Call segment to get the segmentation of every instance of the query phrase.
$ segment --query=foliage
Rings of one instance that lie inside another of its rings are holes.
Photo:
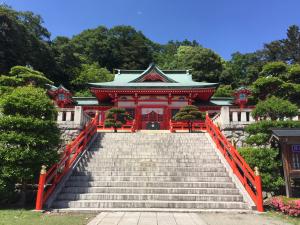
[[[121,108],[112,108],[107,111],[106,117],[104,122],[106,127],[112,127],[114,128],[114,132],[117,132],[117,128],[119,128],[129,120],[130,120],[134,119],[127,113],[125,109]]]
[[[195,81],[199,81],[218,82],[219,76],[222,72],[223,66],[221,59],[221,57],[211,50],[198,46],[195,47],[191,46],[180,46],[177,50],[174,61],[172,63],[174,68],[183,69],[181,68],[193,69],[193,78]]]
[[[221,75],[221,81],[225,83],[225,79],[232,84],[234,88],[235,88],[241,85],[248,85],[255,81],[258,77],[264,63],[263,56],[261,52],[258,51],[253,53],[242,54],[238,52],[232,54],[232,56],[231,60],[225,63],[224,66],[225,67]]]
[[[290,216],[299,217],[300,215],[300,199],[296,200],[297,199],[288,199],[284,197],[280,196],[278,197],[273,197],[270,201],[270,206],[274,209],[279,211]]]
[[[265,57],[268,61],[285,61],[292,64],[296,63],[300,63],[300,33],[299,28],[297,25],[293,25],[288,28],[287,32],[287,36],[285,39],[279,40],[274,41],[268,44],[265,44],[265,46],[263,50]]]
[[[50,46],[47,42],[51,34],[42,26],[43,22],[40,16],[36,15],[31,12],[18,12],[4,5],[0,5],[0,54],[0,73],[7,73],[11,67],[18,65],[30,65],[37,69],[51,75],[50,70],[54,67],[55,63],[53,59]]]
[[[298,115],[298,107],[287,100],[281,99],[274,96],[272,96],[263,101],[259,101],[255,108],[251,113],[254,118],[258,118],[263,119],[270,118],[271,120],[275,120],[279,119],[282,120],[285,118],[289,118]]]
[[[75,92],[74,96],[79,97],[89,97],[93,96],[89,89],[82,89],[82,90]]]
[[[175,115],[173,118],[174,120],[179,121],[187,121],[189,125],[189,132],[192,132],[192,127],[193,121],[198,120],[202,120],[206,117],[205,116],[204,114],[200,112],[198,107],[193,105],[189,105],[182,107]]]
[[[213,96],[216,97],[232,97],[234,92],[234,91],[231,86],[232,85],[221,85],[216,91]]]
[[[20,78],[7,76],[3,75],[1,75],[0,78],[0,86],[5,86],[16,87],[21,85],[22,84],[22,80]]]
[[[290,120],[280,121],[263,120],[255,123],[249,124],[245,129],[245,130],[250,136],[246,139],[246,143],[253,145],[261,146],[265,146],[267,145],[272,133],[271,128],[300,128],[300,121],[294,121]]]
[[[270,62],[264,65],[261,72],[261,75],[266,76],[273,76],[282,78],[286,73],[288,68],[287,69],[287,65],[283,62],[279,61],[280,62]]]
[[[285,90],[283,88],[284,80],[283,82],[280,78],[274,77],[259,77],[252,85],[252,93],[255,99],[262,100],[266,99],[268,96],[276,94],[276,96],[283,97],[284,94],[283,94]]]
[[[84,64],[82,65],[82,69],[76,78],[71,81],[71,82],[76,88],[80,90],[85,88],[87,83],[90,82],[106,82],[111,81],[113,80],[113,76],[106,68],[102,68],[96,63],[92,63],[94,64]]]
[[[262,178],[262,182],[263,190],[269,192],[273,192],[277,193],[280,192],[284,185],[284,181],[280,173],[281,169],[281,165],[279,153],[279,149],[267,148],[259,148],[247,147],[245,148],[239,148],[239,152],[251,168],[258,167]]]
[[[290,82],[300,84],[300,65],[298,64],[293,64],[295,65],[291,65],[288,70],[288,79]]]
[[[20,184],[21,195],[24,195],[28,184],[34,184],[37,180],[42,163],[49,166],[58,159],[57,148],[59,144],[60,133],[56,123],[56,110],[50,99],[46,95],[45,90],[31,86],[19,87],[12,91],[12,93],[5,96],[1,102],[2,112],[3,114],[0,118],[0,157],[1,161],[0,172],[0,183],[3,183],[4,188],[0,190],[0,195],[3,202],[9,197],[11,197],[8,193],[14,194],[16,184]]]
[[[31,117],[40,119],[45,120],[56,120],[56,110],[50,99],[47,98],[46,91],[42,89],[36,88],[32,86],[28,86],[26,87],[21,87],[17,88],[9,95],[5,98],[2,107],[2,112],[6,115],[11,115],[15,116],[20,115],[26,117]]]

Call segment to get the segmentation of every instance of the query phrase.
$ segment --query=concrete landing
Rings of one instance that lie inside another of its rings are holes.
[[[197,214],[193,213],[162,213],[140,212],[114,212],[110,213],[106,212],[101,212],[95,219],[91,221],[88,225],[207,225]]]
[[[272,217],[265,214],[251,213],[252,214],[244,213],[181,213],[159,212],[101,212],[96,218],[91,221],[88,225],[293,225]]]

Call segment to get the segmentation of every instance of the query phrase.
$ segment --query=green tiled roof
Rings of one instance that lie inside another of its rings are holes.
[[[186,71],[181,70],[167,71],[161,70],[152,63],[145,71],[139,70],[118,70],[118,74],[115,75],[115,79],[111,82],[96,83],[92,83],[88,84],[92,87],[107,88],[125,88],[123,89],[130,88],[203,88],[216,87],[219,85],[216,83],[196,82],[192,80],[192,76],[187,69]],[[139,79],[146,75],[153,70],[160,75],[165,78],[168,82],[139,82]]]

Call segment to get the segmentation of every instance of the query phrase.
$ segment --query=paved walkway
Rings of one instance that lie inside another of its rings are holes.
[[[253,214],[226,213],[162,213],[140,212],[101,212],[95,219],[91,221],[88,225],[289,225],[274,218],[270,218],[263,215]]]

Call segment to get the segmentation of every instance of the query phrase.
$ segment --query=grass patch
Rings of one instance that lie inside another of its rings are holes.
[[[271,217],[276,218],[284,222],[289,223],[295,225],[300,225],[300,218],[298,217],[293,217],[283,214],[283,213],[272,210],[268,211],[263,215]]]
[[[95,214],[91,214],[69,213],[47,213],[34,212],[30,210],[20,209],[14,209],[8,210],[0,210],[0,225],[18,225],[16,224],[25,225],[71,225],[69,224],[76,225],[86,225],[89,221],[95,217]]]

